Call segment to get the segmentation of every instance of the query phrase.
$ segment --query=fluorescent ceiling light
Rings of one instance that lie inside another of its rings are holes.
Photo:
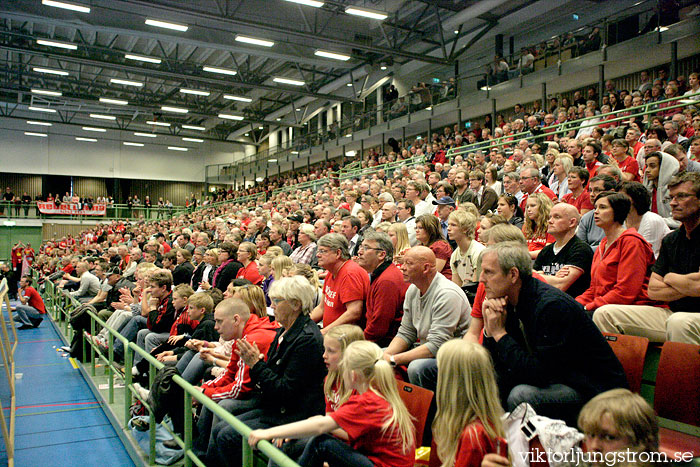
[[[188,148],[182,147],[173,146],[169,146],[168,149],[170,150],[177,151],[181,151],[185,152],[188,151]]]
[[[224,99],[238,101],[247,103],[252,102],[252,98],[245,97],[225,94],[223,97]]]
[[[106,129],[93,127],[92,127],[85,126],[81,128],[86,131],[99,132],[104,132],[108,131]]]
[[[180,93],[187,94],[202,96],[209,96],[211,92],[207,91],[198,90],[194,89],[182,88],[179,91]]]
[[[256,182],[262,182],[264,179],[262,177],[258,177],[254,180],[256,180]]]
[[[116,116],[100,114],[94,114],[92,113],[88,115],[92,118],[107,120],[112,120],[112,121],[116,120]]]
[[[347,83],[346,86],[351,87],[353,86],[353,83]]]
[[[299,4],[313,7],[318,8],[323,6],[325,4],[321,1],[313,0],[286,0],[286,1]]]
[[[93,138],[76,137],[75,139],[76,141],[93,142],[97,142],[97,139]]]
[[[221,113],[217,115],[219,116],[217,117],[224,119],[237,120],[239,121],[244,119],[245,118],[241,116],[228,114]]]
[[[144,86],[142,82],[135,81],[122,79],[110,78],[110,82],[114,84],[120,84],[130,86],[134,86],[139,87]]]
[[[480,89],[480,90],[484,91],[488,91],[492,89],[491,88],[490,86],[482,86]]]
[[[51,40],[39,39],[35,43],[42,45],[67,49],[72,50],[77,50],[77,45],[69,43],[55,41]]]
[[[429,110],[428,111],[432,110],[432,106],[427,107],[425,110]]]
[[[135,137],[136,136],[152,138],[156,138],[157,136],[157,135],[152,133],[134,132]]]
[[[49,113],[56,113],[56,110],[51,108],[43,107],[29,106],[28,109],[34,111],[44,112]]]
[[[241,42],[256,45],[267,47],[272,47],[275,43],[272,41],[261,39],[240,35],[236,35],[235,39],[237,42]]]
[[[383,65],[379,68],[383,71],[387,69],[387,66]]]
[[[152,63],[157,64],[159,64],[163,61],[160,59],[151,57],[132,54],[125,54],[125,58],[127,59],[139,61]]]
[[[189,27],[185,25],[158,20],[152,19],[146,19],[145,24],[152,26],[181,31],[182,32],[186,32]]]
[[[233,76],[237,74],[237,71],[231,69],[215,67],[208,66],[204,66],[202,70],[206,72],[215,73],[229,75]]]
[[[43,133],[29,132],[24,132],[25,135],[30,136],[43,137],[47,137],[48,135]]]
[[[147,121],[146,124],[155,125],[157,126],[170,127],[171,125],[172,124],[165,122],[151,121]]]
[[[202,126],[188,125],[184,125],[183,123],[182,127],[183,129],[187,129],[199,131],[206,131],[206,128]]]
[[[118,105],[128,105],[128,101],[124,100],[115,99],[107,98],[99,98],[99,101],[102,103]]]
[[[258,128],[259,130],[263,130],[264,128],[264,126],[259,126]]]
[[[195,138],[183,137],[182,140],[185,141],[201,143],[205,141],[203,139]]]
[[[272,79],[274,80],[272,81],[283,84],[287,84],[297,86],[302,86],[306,83],[303,81],[297,80],[281,77],[276,77]]]
[[[356,151],[352,150],[348,151],[344,154],[348,157],[354,157],[356,155]]]
[[[668,30],[669,28],[666,26],[659,26],[661,27],[657,27],[655,30],[659,32],[664,32]]]
[[[351,138],[352,136],[352,134],[350,133],[348,134],[346,134],[345,137],[347,138]]]
[[[129,146],[142,147],[145,145],[143,143],[129,142],[123,142],[123,145]]]
[[[161,106],[161,110],[162,110],[166,112],[179,113],[184,114],[188,113],[188,109],[176,107],[166,106]]]
[[[70,10],[85,13],[90,13],[91,9],[85,6],[53,0],[42,0],[42,4],[49,6]]]
[[[270,159],[269,158],[268,163],[275,163],[279,160],[275,159]]]
[[[299,151],[291,151],[291,154],[299,154]]]
[[[321,50],[316,50],[315,53],[316,57],[317,56],[344,61],[350,60],[348,59],[352,58],[348,55],[333,52]]]
[[[31,89],[31,92],[34,94],[44,95],[53,96],[59,97],[62,96],[62,92],[46,90],[38,89]]]
[[[51,74],[62,76],[67,76],[70,74],[67,72],[62,70],[58,70],[46,68],[38,67],[33,67],[33,71],[40,73]]]
[[[245,133],[246,134],[244,136],[248,137],[249,135],[249,133]]]
[[[348,14],[365,17],[373,19],[382,20],[386,19],[388,16],[387,14],[372,10],[363,9],[351,6],[345,9],[345,12]]]
[[[29,120],[25,122],[28,123],[26,124],[41,126],[45,126],[49,127],[53,124],[48,122],[34,121]]]
[[[277,120],[275,121],[279,121],[283,120],[279,117],[275,119]]]

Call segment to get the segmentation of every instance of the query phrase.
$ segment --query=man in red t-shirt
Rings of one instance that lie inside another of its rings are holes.
[[[520,187],[524,195],[520,205],[520,206],[524,213],[527,202],[528,196],[535,193],[543,193],[549,197],[553,201],[557,201],[557,195],[550,189],[542,184],[540,177],[539,170],[532,168],[524,168],[521,172]]]
[[[20,286],[19,297],[21,304],[16,306],[16,314],[15,321],[20,322],[19,330],[34,328],[38,327],[46,313],[45,307],[42,299],[38,292],[31,286],[32,280],[31,276],[25,275],[20,280]]]
[[[311,318],[316,322],[323,320],[323,333],[333,326],[344,324],[359,324],[364,319],[364,305],[370,286],[369,274],[356,263],[350,259],[348,248],[349,244],[345,236],[340,234],[326,234],[318,242],[317,256],[319,265],[328,271],[324,284],[323,290],[324,300],[311,312]]]

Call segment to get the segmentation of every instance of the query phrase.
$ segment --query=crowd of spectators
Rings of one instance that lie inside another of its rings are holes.
[[[457,431],[435,431],[443,454],[471,466],[489,453],[498,454],[496,439],[504,435],[492,416],[526,402],[539,414],[577,424],[594,444],[593,420],[585,414],[612,390],[617,401],[630,398],[623,370],[601,332],[642,335],[654,342],[675,341],[700,344],[700,133],[700,116],[695,106],[657,108],[658,113],[609,123],[599,119],[590,132],[567,123],[578,117],[597,118],[596,99],[575,94],[574,102],[554,102],[548,112],[516,106],[511,121],[448,127],[426,138],[392,143],[387,155],[373,151],[361,163],[365,168],[422,155],[425,160],[385,173],[383,169],[360,171],[355,179],[331,181],[318,190],[291,185],[324,176],[331,168],[323,164],[316,172],[272,181],[238,192],[215,192],[219,202],[169,218],[133,223],[116,221],[43,243],[32,266],[78,300],[95,306],[107,323],[163,361],[176,366],[182,376],[257,431],[251,440],[318,435],[307,444],[285,443],[284,449],[305,459],[334,459],[359,452],[375,465],[404,465],[390,456],[410,451],[401,408],[386,384],[387,371],[438,394],[438,418],[454,421]],[[494,376],[499,395],[459,415],[450,397],[450,363],[437,364],[455,357],[478,369],[469,378]],[[240,457],[241,437],[228,425],[205,413],[194,446],[214,466]],[[698,91],[698,74],[692,73],[685,90],[678,79],[663,83],[667,98]],[[647,91],[618,92],[611,85],[607,104],[638,105]],[[324,388],[324,376],[342,356],[347,375]],[[371,347],[344,342],[348,325],[360,328],[357,339],[375,342]],[[345,430],[352,453],[325,434],[339,428]],[[470,429],[490,447],[485,453],[468,444]],[[266,191],[264,200],[236,201],[236,197]],[[302,424],[269,430],[271,426],[304,420]],[[374,444],[362,440],[368,432],[382,441]],[[291,189],[273,195],[270,186],[287,186]],[[89,337],[106,347],[105,333]],[[125,352],[118,341],[113,352],[118,359]],[[463,147],[449,160],[447,151]],[[137,365],[136,376],[148,373]]]

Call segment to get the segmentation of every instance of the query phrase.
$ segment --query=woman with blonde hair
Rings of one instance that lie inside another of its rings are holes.
[[[562,153],[554,160],[551,174],[548,181],[549,187],[557,196],[560,201],[566,194],[571,193],[571,191],[568,187],[568,174],[573,166],[573,158],[568,154]]]
[[[328,374],[324,383],[324,392],[326,400],[326,414],[334,411],[348,400],[352,392],[344,380],[340,364],[346,349],[352,342],[364,340],[364,332],[361,327],[354,325],[346,324],[330,328],[324,336],[324,361],[328,370]]]
[[[272,246],[271,246],[266,250],[266,254],[269,254],[275,257],[282,255],[284,255],[284,252],[282,248],[278,246],[274,245]]]
[[[290,258],[286,256],[278,256],[272,260],[271,266],[275,280],[278,280],[284,277],[286,277],[289,270],[294,264]]]
[[[354,392],[336,411],[322,416],[315,416],[302,421],[266,429],[252,431],[248,439],[249,444],[254,447],[260,439],[287,438],[300,438],[313,435],[297,463],[308,466],[322,466],[324,461],[334,466],[381,467],[413,467],[415,458],[415,441],[414,426],[409,413],[399,395],[392,368],[384,358],[381,348],[371,341],[355,341],[346,348],[340,365],[348,389]],[[347,442],[328,434],[339,428],[345,431],[349,437]]]
[[[447,342],[441,346],[437,353],[438,379],[436,393],[437,412],[433,425],[433,433],[442,467],[456,467],[479,466],[485,455],[492,453],[507,457],[504,430],[501,420],[503,410],[499,400],[499,393],[492,361],[488,352],[482,345],[455,339]]]
[[[528,249],[533,260],[537,257],[539,253],[546,245],[555,242],[553,235],[547,233],[550,210],[554,206],[551,200],[545,193],[533,193],[528,198],[526,203],[525,222],[523,226],[523,232],[527,241]]]
[[[322,302],[323,298],[323,292],[317,271],[313,269],[309,264],[299,263],[291,266],[288,271],[288,275],[290,276],[298,275],[306,278],[317,292],[316,298],[314,302],[314,308]]]
[[[399,266],[403,261],[403,256],[410,247],[409,239],[406,224],[401,222],[397,222],[390,225],[387,232],[392,242],[394,249],[394,253],[393,262]]]
[[[261,287],[251,284],[247,284],[242,286],[233,286],[233,293],[232,298],[238,298],[244,301],[249,307],[251,313],[256,315],[261,318],[267,318],[267,308],[265,302],[265,297]]]

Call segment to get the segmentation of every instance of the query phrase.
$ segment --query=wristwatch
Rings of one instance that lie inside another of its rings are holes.
[[[396,367],[397,363],[395,361],[394,355],[391,355],[389,358],[390,365],[393,367]]]

